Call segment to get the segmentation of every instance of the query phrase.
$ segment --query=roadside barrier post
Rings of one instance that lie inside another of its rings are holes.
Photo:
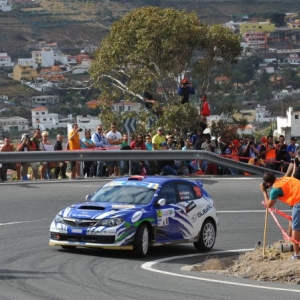
[[[268,216],[268,208],[266,207],[265,222],[264,231],[263,246],[263,257],[265,254],[266,242],[267,232]]]

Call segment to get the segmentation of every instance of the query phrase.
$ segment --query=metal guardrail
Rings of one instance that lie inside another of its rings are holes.
[[[218,165],[242,171],[261,175],[270,170],[270,169],[236,161],[232,159],[222,157],[211,152],[198,150],[183,151],[179,150],[165,151],[126,150],[113,151],[97,150],[80,150],[72,151],[52,151],[46,152],[42,151],[22,152],[0,152],[0,163],[33,162],[67,161],[129,161],[146,160],[150,161],[153,160],[157,161],[164,160],[203,160],[214,163]],[[284,173],[272,170],[274,173],[282,176]]]

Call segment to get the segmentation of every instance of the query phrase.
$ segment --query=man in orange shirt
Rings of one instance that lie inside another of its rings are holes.
[[[275,169],[276,153],[276,147],[279,147],[274,143],[273,138],[273,136],[272,135],[268,135],[267,138],[267,142],[261,145],[260,155],[263,160],[264,158],[267,168],[274,169]]]
[[[72,131],[68,134],[69,142],[68,140],[70,150],[80,150],[81,148],[80,140],[78,131],[82,131],[83,130],[79,128],[78,124],[73,124],[72,127]],[[80,178],[80,166],[79,161],[71,161],[71,179]]]
[[[20,174],[21,164],[19,163],[4,163],[2,164],[1,173],[1,179],[2,181],[6,181],[7,179],[7,170],[9,169],[18,171],[17,172],[17,179],[20,180],[21,178]],[[7,136],[4,140],[4,144],[1,149],[1,152],[15,152],[14,147],[10,142],[10,138],[8,137]]]
[[[276,179],[275,175],[271,172],[266,172],[263,177],[263,181],[260,185],[260,189],[263,194],[266,207],[270,208],[274,206],[277,198],[288,205],[293,206],[292,215],[292,238],[299,243],[294,243],[294,253],[291,259],[296,260],[300,259],[299,252],[300,232],[300,182],[298,179],[291,177],[284,177]],[[267,189],[271,188],[268,196]]]

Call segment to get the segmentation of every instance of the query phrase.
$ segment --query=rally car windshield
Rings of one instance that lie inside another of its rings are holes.
[[[148,188],[143,186],[125,186],[122,185],[118,186],[106,186],[102,188],[93,195],[89,201],[90,202],[105,202],[116,203],[137,204],[148,204],[151,200],[155,192],[155,189]]]

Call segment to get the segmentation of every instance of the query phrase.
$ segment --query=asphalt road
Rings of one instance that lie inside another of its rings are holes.
[[[296,285],[284,285],[233,278],[207,273],[188,272],[180,270],[182,266],[202,262],[208,255],[196,251],[192,245],[167,246],[151,249],[148,257],[144,259],[135,259],[129,251],[80,250],[73,252],[68,252],[56,247],[48,246],[49,225],[58,211],[70,204],[81,201],[105,181],[101,180],[79,181],[51,181],[0,184],[0,300],[71,299],[100,300],[129,299],[164,299],[168,300],[197,299],[299,299],[300,287]],[[262,197],[258,187],[260,179],[221,177],[223,178],[203,178],[204,186],[211,194],[215,200],[220,220],[220,226],[214,251],[208,254],[218,258],[233,253],[228,250],[248,249],[253,248],[258,241],[263,241],[265,211],[261,203]],[[270,216],[268,231],[268,245],[282,238],[281,233]],[[282,204],[277,204],[278,209],[289,209]],[[280,221],[286,228],[286,223],[281,217]]]

